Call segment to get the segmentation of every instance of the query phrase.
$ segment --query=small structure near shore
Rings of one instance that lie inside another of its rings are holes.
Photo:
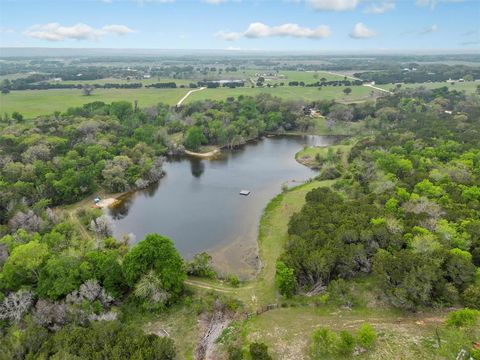
[[[249,190],[241,190],[239,193],[240,195],[247,196],[251,193],[250,192]]]

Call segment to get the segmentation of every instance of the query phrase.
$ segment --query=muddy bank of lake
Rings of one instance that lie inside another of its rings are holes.
[[[187,259],[196,253],[208,250],[214,258],[214,262],[222,272],[235,273],[244,278],[254,275],[256,262],[256,244],[258,224],[263,209],[271,198],[280,192],[282,184],[288,181],[302,182],[315,176],[315,172],[295,161],[295,153],[305,146],[326,146],[334,143],[339,138],[330,136],[283,136],[263,139],[232,151],[223,151],[221,155],[211,160],[192,158],[169,159],[164,165],[165,177],[152,187],[127,196],[120,205],[108,210],[114,221],[115,229],[114,234],[118,239],[124,234],[133,233],[137,241],[142,239],[148,233],[159,233],[171,238],[182,255]],[[252,191],[249,196],[238,195],[243,188]]]

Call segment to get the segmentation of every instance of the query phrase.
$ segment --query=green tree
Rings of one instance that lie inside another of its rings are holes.
[[[294,269],[288,267],[281,261],[277,261],[276,266],[276,283],[279,290],[282,295],[289,297],[293,295],[295,291],[296,287],[296,281]]]
[[[7,289],[14,290],[18,289],[22,285],[32,285],[36,283],[38,279],[40,270],[50,254],[47,245],[40,243],[36,240],[30,241],[32,242],[15,247],[3,266],[0,281]]]
[[[94,251],[87,253],[86,260],[91,264],[93,277],[97,279],[106,290],[111,294],[117,297],[126,291],[128,287],[119,261],[120,257],[117,250],[103,250],[101,251]]]
[[[75,258],[68,256],[62,256],[50,258],[40,272],[37,291],[40,297],[54,299],[58,299],[68,294],[79,287],[82,283],[91,277],[91,270],[90,265],[86,262],[82,262]]]
[[[349,87],[347,87],[343,89],[343,91],[345,95],[349,95],[352,91],[353,90]]]
[[[68,326],[54,334],[52,338],[43,345],[39,352],[39,358],[80,359],[90,360],[101,359],[110,359],[127,360],[131,359],[154,360],[173,360],[176,356],[176,352],[173,341],[167,337],[161,337],[151,334],[147,335],[142,330],[132,326],[125,325],[117,321],[102,321],[98,322],[93,322],[89,327]]]
[[[184,143],[187,149],[194,151],[198,150],[202,144],[206,143],[206,139],[202,131],[199,127],[195,126],[191,127],[187,130],[185,138]]]
[[[177,296],[183,288],[183,281],[185,278],[185,272],[182,259],[171,240],[158,234],[148,234],[145,239],[141,241],[131,248],[124,258],[123,265],[124,274],[128,284],[133,287],[142,276],[147,274],[152,269],[160,280],[164,290]]]

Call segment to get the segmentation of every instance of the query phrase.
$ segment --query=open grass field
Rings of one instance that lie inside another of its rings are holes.
[[[17,91],[13,91],[8,94],[0,94],[0,114],[10,113],[17,111],[29,118],[41,115],[47,115],[57,111],[64,111],[71,107],[80,106],[86,103],[97,101],[109,102],[122,100],[131,101],[137,100],[140,107],[151,106],[161,102],[171,105],[175,104],[191,89],[164,89],[142,88],[140,89],[95,89],[91,96],[83,96],[81,90],[76,89]],[[240,95],[254,96],[262,93],[266,93],[286,99],[301,100],[308,102],[319,100],[335,100],[341,102],[353,102],[366,100],[372,98],[372,89],[361,86],[352,86],[352,94],[346,95],[342,91],[344,87],[325,87],[320,90],[314,87],[286,87],[272,88],[251,88],[247,87],[232,89],[228,88],[206,89],[194,93],[186,99],[186,103],[207,99],[216,100],[225,100],[229,97],[236,97]]]
[[[433,338],[437,327],[444,321],[444,313],[440,312],[417,314],[401,314],[395,310],[380,308],[362,308],[349,310],[325,306],[314,307],[310,306],[301,306],[276,309],[250,319],[244,325],[243,334],[248,342],[259,341],[267,344],[270,352],[274,359],[308,359],[309,340],[313,331],[320,327],[326,327],[335,331],[346,330],[354,332],[366,321],[372,325],[380,335],[375,348],[369,352],[355,357],[359,359],[383,360],[388,359],[437,359],[432,353],[422,342],[422,338]]]
[[[326,160],[328,153],[329,149],[332,149],[334,154],[338,152],[341,154],[341,162],[343,166],[348,166],[348,156],[353,145],[351,144],[341,144],[339,145],[333,145],[326,147],[306,147],[300,151],[296,153],[295,157],[297,161],[305,165],[310,167],[315,166],[316,162],[315,158],[317,154]]]
[[[341,102],[353,102],[365,100],[372,98],[372,89],[361,86],[351,86],[352,92],[348,96],[343,93],[344,87],[336,87],[330,86],[319,89],[315,87],[294,87],[284,86],[273,88],[248,88],[248,87],[232,89],[226,88],[208,89],[194,93],[185,102],[190,102],[209,99],[214,100],[224,100],[230,97],[236,97],[240,95],[247,95],[254,96],[263,93],[270,94],[284,99],[295,100],[302,100],[308,102],[322,100],[335,100]],[[377,94],[376,90],[374,93]]]
[[[171,105],[175,104],[187,93],[189,89],[143,89],[97,89],[89,96],[83,96],[81,90],[45,90],[23,91],[13,91],[8,94],[0,94],[0,114],[11,113],[15,111],[19,112],[28,118],[37,116],[50,114],[56,111],[64,111],[71,107],[80,106],[86,103],[97,101],[109,102],[124,100],[132,102],[137,99],[140,107],[151,106],[161,102]]]

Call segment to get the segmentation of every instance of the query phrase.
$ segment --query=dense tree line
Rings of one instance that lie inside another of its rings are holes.
[[[185,137],[185,146],[191,150],[197,150],[202,145],[214,145],[232,147],[244,144],[248,140],[257,138],[268,132],[283,132],[287,130],[307,130],[312,120],[303,116],[303,104],[298,102],[284,101],[266,94],[262,94],[255,97],[239,96],[236,100],[232,98],[225,101],[214,101],[198,102],[186,105],[180,109],[182,117],[191,125],[186,128]]]
[[[446,81],[450,79],[455,80],[462,79],[472,81],[480,78],[480,68],[459,65],[451,66],[440,64],[419,65],[411,62],[407,67],[402,68],[398,67],[390,70],[374,71],[369,71],[357,73],[353,75],[366,81],[374,81],[378,84],[399,83],[413,83],[436,82]]]
[[[480,262],[480,124],[480,101],[478,97],[467,97],[461,93],[440,89],[432,92],[420,89],[407,91],[378,101],[373,113],[369,114],[363,119],[379,130],[377,135],[358,142],[351,150],[348,169],[337,166],[340,178],[332,188],[318,188],[308,194],[304,208],[290,220],[289,227],[290,239],[282,258],[284,266],[276,275],[283,286],[289,278],[287,270],[292,269],[298,286],[308,288],[328,284],[335,279],[350,279],[365,274],[373,273],[383,296],[395,306],[406,309],[415,309],[421,306],[463,304],[473,307],[480,307],[480,284],[478,278]],[[335,114],[336,121],[353,121],[342,108],[343,115]],[[331,105],[326,111],[331,117],[337,105]]]
[[[80,89],[85,85],[78,83],[77,84],[73,83],[48,82],[49,78],[44,81],[37,82],[19,81],[24,79],[9,81],[11,80],[4,80],[2,83],[1,88],[3,92],[7,91],[16,90],[38,90],[61,89]],[[88,85],[96,88],[113,89],[131,89],[140,88],[143,86],[142,83],[109,83],[101,84],[95,83],[97,84]]]
[[[331,86],[359,86],[363,84],[363,80],[333,80],[329,81],[323,80],[322,80],[312,83],[308,83],[308,84],[302,81],[290,81],[287,86],[301,86],[310,87]]]

